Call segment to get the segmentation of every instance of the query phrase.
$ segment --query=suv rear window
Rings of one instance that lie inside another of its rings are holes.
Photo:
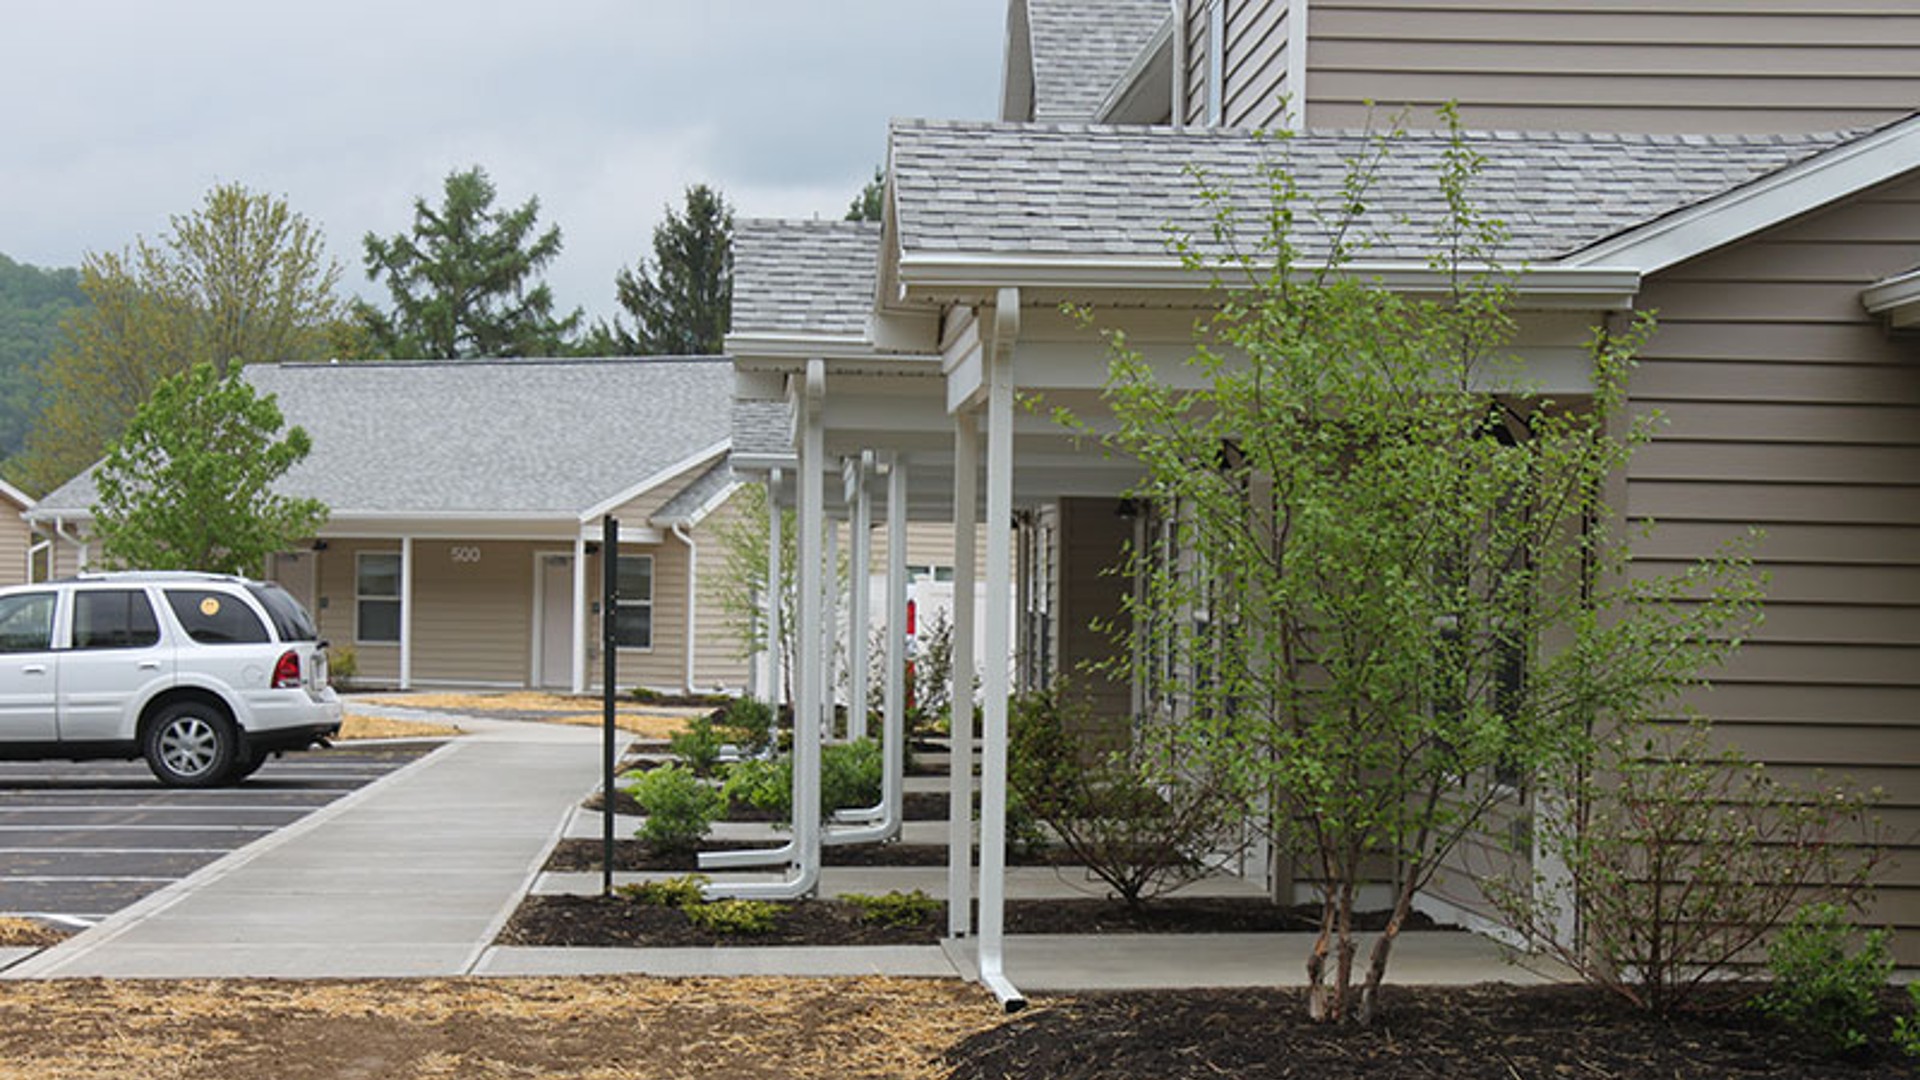
[[[268,613],[279,639],[284,642],[318,640],[317,630],[309,614],[294,598],[278,585],[269,583],[247,585],[248,590]]]
[[[235,644],[264,643],[270,640],[265,626],[249,606],[232,594],[220,591],[203,589],[167,589],[166,596],[170,607],[183,628],[194,641],[204,644]]]

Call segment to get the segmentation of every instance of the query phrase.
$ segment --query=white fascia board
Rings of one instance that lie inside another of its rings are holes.
[[[672,518],[657,516],[651,522],[657,526],[669,527],[679,524],[695,529],[712,513],[725,503],[744,483],[737,474],[715,494],[705,500],[688,513]]]
[[[1920,326],[1920,268],[1875,284],[1862,292],[1861,297],[1863,305],[1869,313],[1887,318],[1891,326],[1902,329]]]
[[[852,364],[870,368],[876,365],[914,366],[939,365],[939,355],[914,352],[889,352],[880,350],[864,338],[798,334],[756,334],[729,337],[729,346],[738,366],[746,370],[793,369],[815,359],[823,360],[830,368]]]
[[[1013,287],[1044,292],[1096,293],[1110,291],[1204,297],[1226,280],[1221,273],[1205,268],[1191,268],[1174,256],[1139,256],[1135,257],[944,253],[906,256],[900,269],[910,295],[929,300],[964,295],[986,302],[1002,288]],[[1642,274],[1633,268],[1547,265],[1512,271],[1515,293],[1530,305],[1565,306],[1599,309],[1624,309],[1638,292]],[[1344,270],[1348,277],[1365,279],[1396,292],[1431,294],[1449,292],[1453,277],[1422,262],[1351,263]],[[1467,266],[1461,272],[1471,274],[1480,268]]]
[[[1102,124],[1128,121],[1116,121],[1115,116],[1124,106],[1130,105],[1143,93],[1151,93],[1153,80],[1160,80],[1161,87],[1170,95],[1170,76],[1173,48],[1174,17],[1170,8],[1167,17],[1156,32],[1130,62],[1127,68],[1096,109],[1094,122]]]
[[[35,500],[16,487],[0,479],[0,495],[14,502],[20,506],[23,512],[32,510],[35,505]]]
[[[736,474],[756,474],[768,472],[774,469],[793,469],[797,464],[798,459],[796,454],[749,454],[734,452],[729,457]]]
[[[1752,182],[1560,259],[1566,266],[1631,268],[1643,274],[1652,274],[1920,168],[1920,114],[1801,161]]]
[[[324,539],[388,540],[404,537],[499,541],[569,540],[579,523],[569,514],[508,514],[440,513],[434,514],[369,511],[332,512],[328,520],[314,535]]]
[[[651,489],[728,451],[731,441],[730,436],[710,445],[682,460],[672,464],[624,490],[581,512],[576,520],[582,522],[589,522],[599,518]]]

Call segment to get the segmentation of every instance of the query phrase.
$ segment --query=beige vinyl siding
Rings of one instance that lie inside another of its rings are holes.
[[[648,526],[653,515],[683,489],[706,472],[713,465],[713,459],[707,459],[659,484],[655,485],[614,509],[611,514],[627,528]]]
[[[22,509],[6,499],[0,499],[0,585],[24,584],[28,579],[28,554],[34,540],[31,529],[21,514]]]
[[[1409,123],[1430,127],[1431,105],[1457,100],[1469,126],[1478,128],[1668,132],[1756,132],[1824,130],[1891,121],[1914,109],[1914,73],[1920,70],[1920,9],[1908,0],[1854,0],[1835,6],[1804,0],[1351,0],[1312,0],[1307,74],[1308,124],[1313,127],[1350,127],[1383,122],[1404,104],[1418,107]]]
[[[526,685],[530,677],[534,561],[535,543],[416,539],[413,545],[412,675],[416,683],[440,682]]]
[[[1281,97],[1287,90],[1290,3],[1278,0],[1192,0],[1187,23],[1187,80],[1186,123],[1197,125],[1207,122],[1208,87],[1215,74],[1211,69],[1209,3],[1224,3],[1222,126],[1233,127],[1267,127],[1282,123]]]
[[[362,552],[401,552],[400,540],[330,540],[326,549],[318,553],[315,616],[321,638],[330,641],[335,652],[347,647],[353,649],[357,670],[355,682],[375,685],[394,684],[399,678],[399,650],[397,645],[365,644],[356,641],[356,555]]]
[[[695,653],[696,687],[700,689],[721,688],[744,692],[749,674],[744,643],[729,622],[720,602],[727,559],[726,549],[719,536],[742,517],[742,500],[736,497],[729,499],[705,518],[692,532],[698,546],[698,569]]]
[[[1737,656],[1692,703],[1717,722],[1724,737],[1791,777],[1822,771],[1884,788],[1890,834],[1911,846],[1920,823],[1920,422],[1920,346],[1913,337],[1892,337],[1859,306],[1860,289],[1920,262],[1920,182],[1887,187],[1654,276],[1642,291],[1641,306],[1658,310],[1661,323],[1632,381],[1632,408],[1662,413],[1666,426],[1628,468],[1625,506],[1630,517],[1660,522],[1652,537],[1637,543],[1635,574],[1671,571],[1754,525],[1766,531],[1755,558],[1772,579],[1764,622]],[[1920,848],[1901,848],[1866,921],[1902,927],[1895,946],[1905,964],[1920,958]]]

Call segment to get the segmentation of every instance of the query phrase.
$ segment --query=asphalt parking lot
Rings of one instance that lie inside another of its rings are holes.
[[[432,746],[391,744],[290,754],[269,763],[237,787],[196,790],[163,788],[140,762],[0,762],[0,915],[30,916],[77,927],[94,924],[115,911],[415,760]]]

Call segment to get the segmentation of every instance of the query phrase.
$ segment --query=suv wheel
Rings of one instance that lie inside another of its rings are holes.
[[[238,748],[234,726],[222,709],[204,702],[184,701],[164,707],[148,729],[144,743],[144,755],[151,771],[165,786],[200,787],[214,786],[227,780]]]

